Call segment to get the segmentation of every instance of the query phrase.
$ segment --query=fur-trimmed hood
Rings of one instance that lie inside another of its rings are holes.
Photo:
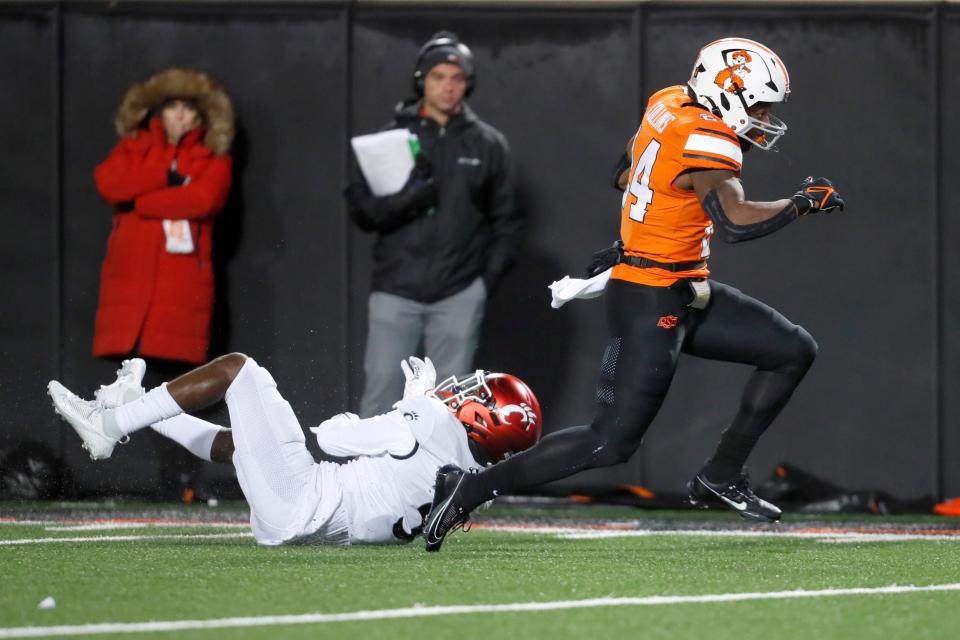
[[[229,98],[222,88],[206,74],[189,69],[171,68],[154,75],[142,83],[133,84],[127,91],[116,113],[115,124],[119,136],[133,135],[151,115],[159,115],[159,109],[170,99],[178,98],[193,101],[203,117],[205,131],[204,143],[216,156],[228,152],[234,137],[234,111]]]

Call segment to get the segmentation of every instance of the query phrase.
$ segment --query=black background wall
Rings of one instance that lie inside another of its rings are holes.
[[[138,438],[107,463],[91,464],[51,411],[43,390],[52,376],[83,391],[111,378],[116,365],[89,356],[99,273],[111,216],[93,188],[92,170],[116,142],[111,117],[126,86],[164,68],[181,64],[211,73],[230,93],[240,120],[234,195],[218,226],[219,298],[216,351],[245,350],[271,369],[305,426],[356,403],[361,385],[371,239],[350,226],[342,199],[349,136],[378,128],[409,90],[410,73],[419,45],[438,29],[454,29],[474,50],[480,72],[471,106],[509,138],[517,160],[530,233],[524,256],[492,298],[477,364],[520,374],[538,391],[548,430],[590,421],[594,383],[606,335],[602,302],[577,302],[554,312],[545,285],[566,273],[574,274],[617,234],[619,196],[606,185],[610,168],[639,121],[646,95],[665,85],[685,81],[698,47],[716,38],[736,34],[761,40],[779,52],[791,71],[793,99],[779,111],[791,128],[778,154],[751,153],[746,159],[745,186],[754,199],[783,197],[810,173],[833,177],[849,202],[848,212],[802,220],[775,236],[743,246],[714,245],[713,276],[762,299],[811,331],[821,345],[820,357],[793,400],[749,461],[755,475],[766,475],[776,462],[789,461],[851,488],[882,488],[903,496],[959,494],[960,406],[951,391],[960,381],[960,258],[952,252],[960,227],[950,214],[960,206],[951,178],[960,169],[947,144],[960,133],[952,106],[960,100],[960,80],[950,71],[960,43],[960,12],[945,4],[818,6],[628,4],[603,7],[403,6],[337,2],[215,4],[51,2],[0,4],[0,141],[6,157],[0,165],[0,262],[0,450],[29,438],[48,443],[64,456],[86,485],[148,492],[159,473],[154,441]],[[628,481],[676,492],[708,453],[734,410],[746,368],[687,359],[642,449],[628,465],[582,475],[577,482]]]

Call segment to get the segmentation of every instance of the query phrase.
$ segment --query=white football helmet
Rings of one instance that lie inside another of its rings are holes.
[[[768,123],[752,117],[746,111],[757,103],[786,103],[790,95],[789,74],[779,56],[761,43],[743,38],[725,38],[711,43],[702,48],[694,65],[688,85],[693,92],[695,99],[709,109],[743,139],[765,150],[771,149],[788,128],[784,122],[770,114]]]

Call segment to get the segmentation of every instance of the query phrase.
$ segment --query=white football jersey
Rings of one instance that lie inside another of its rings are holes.
[[[410,542],[419,531],[432,499],[436,472],[444,464],[454,464],[465,469],[479,468],[470,451],[465,428],[439,400],[423,395],[398,401],[391,412],[362,420],[353,414],[341,414],[312,429],[322,449],[330,455],[357,457],[338,468],[344,508],[349,520],[350,544],[377,544]]]

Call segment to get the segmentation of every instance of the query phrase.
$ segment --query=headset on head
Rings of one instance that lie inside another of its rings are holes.
[[[441,47],[451,47],[457,50],[465,64],[461,65],[467,77],[465,96],[469,96],[475,87],[476,76],[473,55],[469,47],[461,42],[455,33],[444,31],[440,31],[432,36],[422,47],[419,51],[413,76],[413,88],[418,97],[423,97],[425,71],[421,69],[424,58],[429,52]]]

